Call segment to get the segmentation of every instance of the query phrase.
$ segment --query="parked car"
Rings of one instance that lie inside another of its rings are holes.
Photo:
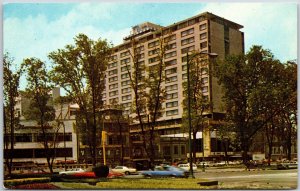
[[[284,169],[297,169],[298,167],[298,163],[296,162],[291,162],[293,161],[289,162],[285,162],[279,163],[277,165],[277,169],[281,170]]]
[[[80,168],[76,168],[74,169],[67,169],[69,170],[59,172],[60,175],[69,175],[74,174],[80,172],[84,172],[86,171]]]
[[[35,176],[35,175],[39,176],[40,175],[50,175],[50,172],[48,172],[40,168],[35,168],[30,170],[28,170],[28,171],[21,174],[29,176],[31,175]]]
[[[123,173],[127,175],[132,174],[134,174],[138,171],[134,168],[130,168],[125,166],[117,166],[111,170],[114,172]]]
[[[97,177],[96,177],[95,173],[91,171],[87,171],[89,172],[80,172],[73,174],[72,173],[72,177],[83,178],[99,178]],[[109,173],[107,177],[108,178],[113,178],[122,177],[125,175],[122,173],[114,172],[110,169]]]
[[[183,169],[187,171],[191,170],[190,169],[190,164],[188,163],[184,164],[179,164],[178,167]],[[197,165],[193,163],[192,167],[193,165],[193,171],[197,171]]]
[[[146,177],[187,177],[189,176],[189,172],[181,168],[167,165],[163,166],[157,166],[153,169],[155,170],[141,171],[141,174],[145,176]]]

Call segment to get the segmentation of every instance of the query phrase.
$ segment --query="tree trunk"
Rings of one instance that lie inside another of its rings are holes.
[[[225,140],[223,143],[224,148],[225,158],[226,164],[228,164],[228,140],[226,137]]]
[[[196,145],[197,147],[196,142],[196,134],[198,133],[193,131],[193,135],[192,148],[192,160],[195,164],[196,160]]]

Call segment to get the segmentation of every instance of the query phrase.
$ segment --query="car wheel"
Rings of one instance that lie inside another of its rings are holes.
[[[126,170],[125,175],[129,175],[131,173],[127,171]]]
[[[66,176],[66,174],[64,173],[62,174],[60,175],[62,176]]]
[[[174,175],[170,175],[171,178],[176,178],[176,176]]]
[[[147,174],[143,176],[146,178],[151,178],[151,175]]]

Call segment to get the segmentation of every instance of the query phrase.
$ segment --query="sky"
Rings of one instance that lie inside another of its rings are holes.
[[[167,3],[163,2],[159,3],[115,2],[82,2],[72,3],[68,2],[60,3],[5,3],[3,6],[3,51],[9,52],[10,56],[14,58],[16,64],[20,64],[24,58],[35,57],[40,59],[51,65],[47,57],[49,53],[65,46],[65,45],[74,43],[73,39],[78,33],[83,33],[93,40],[102,39],[106,39],[116,45],[121,44],[124,37],[129,35],[132,26],[148,21],[154,23],[164,26],[167,26],[172,24],[207,11],[242,25],[245,27],[241,30],[245,35],[245,51],[247,52],[252,45],[262,45],[264,49],[269,49],[275,57],[283,62],[297,58],[297,4],[293,3],[272,2],[240,3],[232,2],[223,3],[185,2]]]

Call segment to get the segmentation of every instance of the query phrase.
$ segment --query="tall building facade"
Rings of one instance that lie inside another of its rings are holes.
[[[183,84],[187,79],[187,52],[194,52],[203,53],[202,59],[210,64],[206,67],[212,67],[213,61],[209,54],[213,53],[218,55],[218,59],[224,59],[226,55],[233,54],[240,54],[244,52],[244,33],[240,30],[243,26],[208,12],[206,12],[165,27],[147,22],[133,27],[130,35],[124,38],[124,42],[113,48],[113,52],[108,67],[106,77],[106,88],[103,94],[104,105],[121,105],[124,109],[123,115],[134,116],[132,109],[134,98],[134,93],[132,89],[128,73],[128,69],[133,66],[133,59],[132,55],[133,49],[139,48],[139,62],[149,68],[159,63],[155,51],[159,46],[161,38],[168,41],[168,47],[164,55],[164,61],[166,65],[165,72],[167,80],[162,85],[166,92],[165,100],[163,103],[164,112],[162,117],[157,120],[159,121],[157,131],[162,137],[187,137],[181,131],[184,108],[182,104],[184,97],[184,91]],[[203,70],[203,80],[204,86],[202,90],[203,95],[213,103],[213,107],[207,115],[211,123],[216,119],[221,118],[224,113],[222,109],[222,92],[221,87],[217,84],[217,79]],[[187,152],[186,143],[180,142],[170,146],[169,142],[162,143],[158,147],[159,152],[166,156],[167,152],[173,157],[180,159],[182,154]],[[205,157],[218,154],[212,152],[211,146],[215,142],[211,140],[216,137],[216,133],[204,130],[204,145]],[[131,123],[131,134],[139,130],[138,123]],[[201,131],[197,136],[201,140],[203,136]],[[142,141],[133,139],[133,144]],[[137,46],[132,46],[133,40]],[[202,154],[198,153],[199,157]]]

